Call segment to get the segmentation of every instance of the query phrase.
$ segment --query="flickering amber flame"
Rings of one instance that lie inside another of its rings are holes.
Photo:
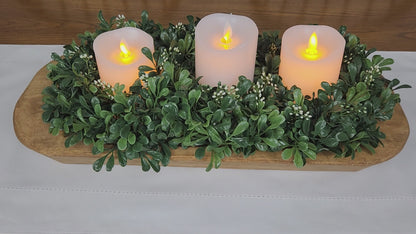
[[[231,26],[227,26],[224,35],[221,39],[221,43],[224,49],[226,50],[230,49],[231,43],[232,31]]]
[[[122,57],[126,58],[127,57],[130,55],[130,51],[128,50],[126,45],[124,44],[126,43],[120,42],[120,47],[121,53],[120,53]]]
[[[317,49],[318,43],[318,41],[317,36],[315,32],[313,32],[309,39],[308,48],[305,50],[304,57],[308,59],[309,60],[315,60],[319,58],[320,56]]]
[[[131,63],[135,58],[136,57],[135,54],[130,51],[128,45],[122,40],[120,43],[120,50],[119,57],[116,59],[118,60],[123,64],[127,64],[125,65],[131,64]]]

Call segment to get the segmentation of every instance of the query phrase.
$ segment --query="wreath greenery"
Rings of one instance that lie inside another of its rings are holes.
[[[341,26],[339,31],[347,41],[339,79],[336,84],[322,83],[322,88],[311,97],[302,95],[301,90],[296,87],[286,88],[278,75],[280,47],[279,32],[266,32],[259,35],[254,82],[242,76],[236,86],[227,87],[220,84],[216,87],[200,85],[194,71],[194,29],[199,19],[188,15],[188,24],[171,24],[165,28],[149,19],[147,11],[143,11],[139,22],[125,19],[122,15],[111,18],[109,22],[104,19],[102,13],[98,13],[99,25],[96,31],[78,35],[80,41],[66,45],[62,56],[52,53],[52,59],[57,62],[47,65],[52,84],[43,90],[43,121],[50,124],[49,132],[56,136],[62,131],[66,137],[65,146],[69,147],[80,142],[92,146],[92,154],[106,154],[93,164],[94,171],[100,171],[105,163],[107,172],[113,168],[115,159],[124,167],[129,160],[140,160],[142,169],[158,171],[169,164],[171,149],[195,147],[195,158],[202,159],[209,151],[211,159],[206,171],[220,167],[222,158],[242,153],[246,158],[258,151],[281,151],[283,159],[292,160],[297,167],[302,167],[308,158],[315,159],[319,151],[331,151],[338,157],[354,157],[356,152],[364,149],[374,152],[385,136],[377,126],[377,122],[391,119],[395,104],[400,102],[400,96],[393,90],[411,86],[399,85],[398,79],[388,80],[381,75],[383,71],[388,70],[394,60],[377,55],[367,58],[375,49],[367,50],[366,45],[362,44],[357,36],[346,32],[346,26]],[[95,38],[101,33],[126,26],[137,27],[152,35],[156,51],[152,54],[148,48],[142,49],[143,54],[153,62],[154,68],[142,66],[138,69],[139,79],[128,90],[122,85],[110,86],[100,81],[92,45]]]

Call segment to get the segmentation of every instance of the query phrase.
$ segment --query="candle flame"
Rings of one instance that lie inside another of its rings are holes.
[[[119,55],[117,59],[119,61],[123,64],[127,64],[126,65],[133,63],[132,62],[136,57],[135,53],[132,53],[128,46],[128,44],[123,40],[121,41],[120,42],[120,51]]]
[[[313,32],[310,37],[309,39],[308,48],[305,50],[304,57],[310,60],[315,60],[319,58],[319,54],[317,49],[318,43],[318,41],[317,36],[315,32]]]
[[[129,57],[130,53],[130,51],[128,50],[126,45],[124,44],[126,43],[120,42],[120,48],[121,52],[120,55],[124,58],[125,58]]]
[[[308,45],[308,48],[306,49],[306,53],[312,55],[314,55],[318,53],[317,51],[317,47],[318,43],[317,37],[315,32],[314,31],[310,37]]]
[[[232,30],[231,26],[227,24],[227,25],[224,31],[224,35],[221,39],[222,45],[225,50],[231,49],[230,48],[232,34]]]

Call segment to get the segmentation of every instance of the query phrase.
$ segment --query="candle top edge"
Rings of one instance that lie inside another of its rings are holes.
[[[242,23],[246,27],[251,29],[252,30],[256,30],[258,35],[258,28],[255,22],[250,18],[246,16],[221,13],[213,13],[202,18],[196,26],[194,31],[198,31],[198,29],[202,28],[207,25],[212,24],[224,27],[225,24],[229,24],[231,27],[235,27],[238,23]]]
[[[126,41],[129,45],[132,41],[134,45],[141,41],[141,47],[147,47],[152,50],[154,46],[153,37],[149,34],[142,30],[138,28],[132,27],[124,27],[122,28],[116,29],[99,34],[95,39],[93,43],[93,48],[95,51],[97,47],[106,46],[108,41],[113,41],[118,40],[119,42]]]

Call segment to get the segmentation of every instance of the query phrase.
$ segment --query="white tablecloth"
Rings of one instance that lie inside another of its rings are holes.
[[[416,163],[415,124],[416,114],[416,52],[379,52],[382,56],[394,58],[393,71],[384,74],[390,78],[398,77],[403,83],[413,85],[413,89],[400,90],[403,108],[410,124],[410,136],[402,152],[387,162],[356,172],[323,172],[221,169],[207,173],[203,168],[162,168],[160,173],[144,172],[137,166],[115,167],[112,172],[93,172],[91,165],[72,165],[62,164],[26,148],[19,142],[14,133],[12,120],[14,105],[36,72],[49,61],[51,51],[62,52],[62,46],[0,45],[0,105],[1,109],[0,120],[1,151],[0,170],[0,233],[416,233]]]

